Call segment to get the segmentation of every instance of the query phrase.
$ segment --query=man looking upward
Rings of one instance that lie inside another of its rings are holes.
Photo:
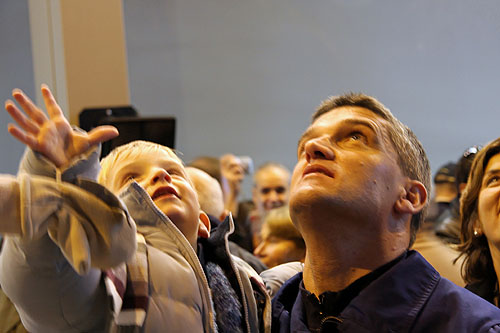
[[[293,277],[284,284],[273,300],[273,332],[303,331],[321,332],[371,332],[448,331],[479,332],[492,328],[500,330],[500,310],[444,279],[417,252],[408,250],[422,221],[430,187],[429,163],[421,144],[411,130],[394,117],[382,104],[372,97],[360,94],[350,94],[325,100],[314,115],[311,124],[299,140],[298,149],[298,161],[293,172],[290,193],[290,211],[292,220],[304,238],[307,250],[303,272]]]

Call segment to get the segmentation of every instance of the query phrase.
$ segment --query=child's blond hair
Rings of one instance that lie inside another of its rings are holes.
[[[147,141],[137,140],[124,145],[119,146],[112,150],[106,157],[101,160],[101,169],[98,178],[98,182],[102,185],[108,187],[110,186],[114,176],[114,172],[117,164],[121,162],[125,159],[136,158],[143,152],[153,151],[162,151],[166,152],[175,159],[179,161],[183,165],[184,165],[183,161],[179,158],[171,148],[162,145]]]

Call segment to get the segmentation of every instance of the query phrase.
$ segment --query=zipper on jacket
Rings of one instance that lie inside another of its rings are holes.
[[[320,325],[319,332],[338,332],[338,324],[341,324],[344,320],[340,318],[335,316],[325,316],[321,321]],[[334,325],[334,327],[330,326]]]

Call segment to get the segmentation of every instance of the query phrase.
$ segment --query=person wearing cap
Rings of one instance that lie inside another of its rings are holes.
[[[452,162],[451,161],[439,168],[434,177],[434,197],[430,204],[429,213],[417,235],[412,248],[417,251],[444,277],[458,285],[463,287],[465,284],[460,271],[463,260],[454,261],[461,254],[436,235],[435,231],[437,218],[450,208],[450,203],[458,194],[455,182],[455,174],[456,164]]]
[[[457,197],[451,201],[449,209],[444,211],[436,220],[436,234],[450,244],[459,244],[460,242],[461,225],[460,216],[460,197],[466,186],[473,161],[476,155],[482,147],[479,146],[472,146],[467,148],[457,162],[455,186],[458,193]]]
[[[449,208],[452,201],[459,194],[456,185],[456,162],[449,162],[439,168],[435,175],[433,180],[434,186],[434,196],[429,206],[428,214],[426,220],[435,222],[437,218],[443,214]]]

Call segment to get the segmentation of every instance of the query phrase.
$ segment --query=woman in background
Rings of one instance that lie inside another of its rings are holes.
[[[262,241],[254,251],[254,255],[258,257],[267,267],[271,268],[280,264],[295,261],[304,262],[306,248],[302,237],[291,221],[288,206],[283,206],[279,208],[273,209],[267,214],[262,227],[261,232]]]
[[[462,267],[462,274],[467,284],[466,288],[499,307],[499,290],[498,283],[500,275],[500,138],[491,142],[480,151],[474,160],[467,185],[461,199],[461,218],[462,222],[460,251],[465,260]]]

